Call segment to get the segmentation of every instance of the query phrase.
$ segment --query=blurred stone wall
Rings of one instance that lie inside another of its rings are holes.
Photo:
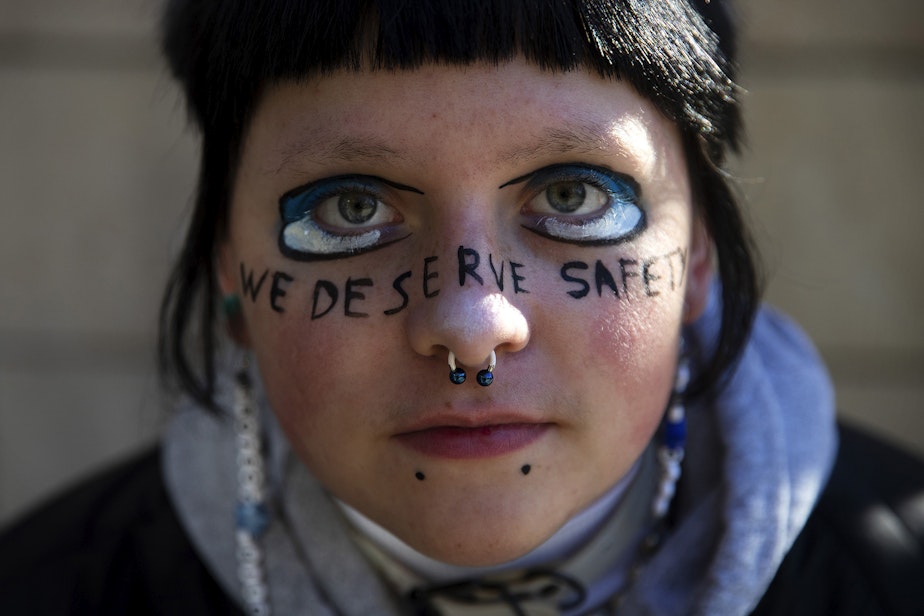
[[[918,183],[924,171],[924,3],[914,0],[881,0],[873,3],[854,0],[741,0],[739,4],[744,35],[742,47],[742,84],[748,91],[745,101],[749,142],[738,169],[742,193],[748,197],[756,235],[762,247],[770,280],[767,298],[799,321],[813,337],[834,376],[841,415],[911,448],[924,453],[924,202]]]
[[[161,398],[153,368],[156,312],[168,262],[176,251],[194,183],[197,149],[177,94],[158,58],[154,34],[159,3],[154,0],[0,0],[0,522],[69,482],[152,440],[163,420]],[[916,0],[843,1],[745,0],[740,6],[744,30],[742,83],[747,90],[748,150],[736,169],[771,275],[768,298],[807,327],[833,371],[843,414],[919,452],[924,452],[924,267],[924,211],[919,184],[924,158],[924,4]]]
[[[176,250],[194,184],[197,150],[177,94],[160,61],[153,33],[158,4],[144,0],[0,0],[0,353],[0,521],[78,476],[83,475],[151,440],[160,425],[162,400],[154,371],[156,315],[169,261]]]

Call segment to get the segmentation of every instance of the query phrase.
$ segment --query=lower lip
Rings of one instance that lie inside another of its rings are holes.
[[[462,427],[441,427],[406,433],[397,436],[398,440],[407,446],[427,456],[457,459],[484,458],[503,455],[524,448],[541,437],[551,424],[515,423],[466,428]]]

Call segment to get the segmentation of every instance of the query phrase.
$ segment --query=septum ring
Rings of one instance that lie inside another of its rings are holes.
[[[476,376],[478,384],[485,387],[491,385],[494,379],[493,372],[496,366],[496,352],[492,349],[489,356],[488,365],[487,369],[480,370]],[[461,384],[465,382],[467,376],[465,371],[462,367],[457,367],[453,351],[449,350],[448,358],[448,362],[450,369],[449,377],[451,382],[455,384]]]

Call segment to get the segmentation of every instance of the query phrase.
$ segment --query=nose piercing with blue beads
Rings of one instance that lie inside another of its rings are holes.
[[[493,372],[496,366],[496,352],[492,350],[489,357],[489,364],[487,368],[477,372],[476,379],[480,386],[488,386],[493,382],[494,378]],[[448,362],[450,369],[449,377],[451,382],[455,384],[461,384],[465,382],[466,378],[466,373],[464,369],[456,365],[454,353],[450,350],[448,357]]]

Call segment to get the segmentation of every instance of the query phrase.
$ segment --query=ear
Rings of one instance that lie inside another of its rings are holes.
[[[222,306],[225,306],[224,299],[233,296],[238,299],[237,310],[234,314],[223,313],[222,318],[224,319],[228,334],[239,346],[250,347],[249,335],[242,309],[243,297],[237,283],[238,278],[237,273],[236,261],[233,257],[229,243],[224,240],[217,251],[216,266],[217,281],[222,300]]]
[[[714,277],[713,256],[713,247],[712,240],[702,221],[698,217],[694,219],[689,250],[687,266],[687,275],[684,305],[683,320],[684,324],[691,323],[701,316],[707,305]]]

